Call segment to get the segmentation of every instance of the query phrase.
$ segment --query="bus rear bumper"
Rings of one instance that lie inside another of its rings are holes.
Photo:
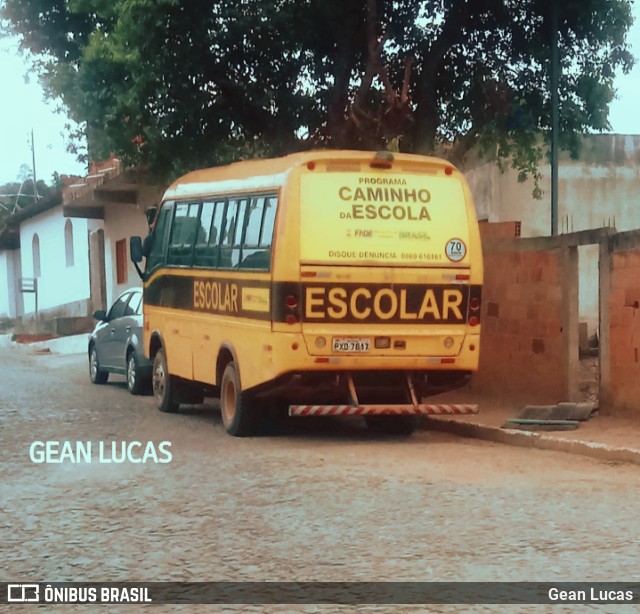
[[[478,404],[421,404],[417,405],[405,404],[386,404],[383,405],[290,405],[288,412],[290,416],[342,416],[367,415],[469,415],[478,413]]]

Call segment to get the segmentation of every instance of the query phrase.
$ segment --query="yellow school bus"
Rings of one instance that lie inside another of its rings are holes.
[[[281,412],[291,415],[363,415],[371,428],[408,433],[414,429],[416,415],[477,412],[477,405],[440,405],[424,403],[427,396],[465,384],[478,366],[483,265],[477,218],[467,184],[461,172],[442,159],[389,152],[313,151],[267,160],[246,161],[189,173],[168,188],[157,213],[152,233],[143,241],[134,236],[130,248],[134,263],[146,258],[144,273],[144,351],[153,362],[153,388],[160,411],[176,411],[181,402],[196,403],[209,393],[220,397],[222,421],[230,435],[252,435]]]

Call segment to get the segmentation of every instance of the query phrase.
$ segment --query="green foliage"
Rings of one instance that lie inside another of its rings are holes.
[[[168,178],[186,170],[249,156],[272,155],[313,147],[385,149],[444,155],[459,163],[471,146],[519,170],[521,180],[535,174],[544,153],[550,122],[549,65],[551,32],[548,0],[303,0],[5,0],[3,15],[23,38],[23,46],[40,57],[43,79],[52,95],[60,95],[75,121],[86,122],[91,158],[99,159],[114,151],[128,162],[147,166]],[[614,74],[633,65],[625,39],[631,20],[629,0],[567,0],[559,6],[559,40],[562,68],[560,87],[562,146],[576,153],[580,133],[606,129]]]

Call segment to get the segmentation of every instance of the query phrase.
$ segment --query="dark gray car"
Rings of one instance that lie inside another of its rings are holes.
[[[126,375],[128,389],[133,394],[141,394],[150,388],[152,364],[144,357],[142,335],[143,316],[142,311],[142,289],[135,288],[126,291],[114,302],[108,312],[96,311],[93,315],[98,321],[89,339],[88,351],[90,379],[95,384],[105,384],[110,373]]]

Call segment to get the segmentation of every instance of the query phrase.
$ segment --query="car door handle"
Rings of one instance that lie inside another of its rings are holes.
[[[126,332],[130,332],[131,330],[131,326],[127,326],[126,328]]]
[[[115,328],[111,328],[110,330],[111,334],[115,334],[116,330]]]

